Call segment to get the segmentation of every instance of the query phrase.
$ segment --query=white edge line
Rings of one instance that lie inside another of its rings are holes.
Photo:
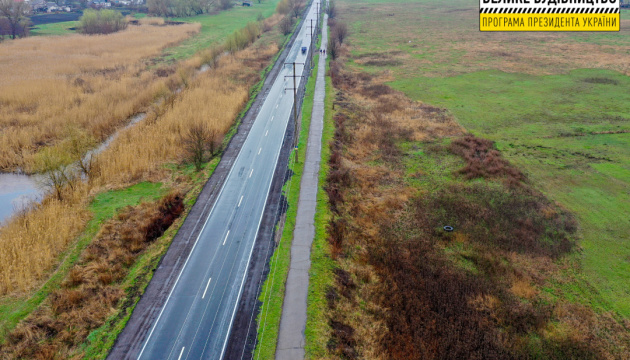
[[[242,294],[242,290],[246,276],[243,276],[239,290],[238,296],[234,308],[227,333],[227,335],[224,342],[219,360],[223,359],[228,339],[229,339],[233,322],[234,317]],[[251,260],[251,255],[256,243],[255,239],[256,239],[259,231],[261,222],[265,212],[265,205],[259,219],[258,225],[256,229],[256,233],[254,235],[254,241],[252,244],[249,255],[247,265],[245,269],[245,274],[247,274]],[[282,149],[281,145],[276,154],[273,168],[275,172],[279,158],[280,153]],[[268,187],[265,199],[264,204],[266,204],[269,196],[269,191],[273,182],[273,175]],[[285,127],[285,131],[283,134],[283,139],[287,132],[289,122],[288,121]],[[312,10],[312,4],[311,7]]]
[[[248,276],[243,276],[239,290],[238,295],[234,308],[231,319],[229,323],[230,324],[224,342],[219,360],[222,360],[224,355],[228,339],[229,339],[234,318],[241,297],[245,279]],[[254,240],[252,244],[248,258],[247,265],[245,269],[245,274],[247,274],[251,260],[251,256],[256,243],[256,240],[265,211],[265,206],[263,206],[263,210],[260,215],[258,224],[256,228],[256,232],[254,235]],[[277,152],[275,157],[275,161],[273,166],[274,172],[278,162],[280,153],[282,149],[281,145]],[[270,182],[269,180],[268,190],[267,188],[265,200],[263,204],[266,204],[269,196],[269,192],[273,181],[273,175]],[[289,122],[288,121],[282,137],[286,136],[286,131],[287,131]]]
[[[180,360],[183,354],[185,347],[182,347],[182,348],[179,355],[178,360]]]
[[[224,245],[225,245],[230,232],[230,230],[228,230],[224,239],[223,244]]]
[[[140,359],[164,311],[168,303],[189,260],[192,255],[200,237],[204,230],[213,212],[218,201],[224,190],[228,179],[235,168],[234,164],[237,163],[242,153],[242,146],[233,162],[230,162],[230,169],[227,175],[224,179],[223,183],[214,203],[213,204],[201,230],[198,235],[193,246],[190,251],[186,260],[180,271],[176,280],[157,318],[137,358]],[[253,132],[249,131],[243,143],[244,144]],[[277,74],[274,84],[278,78]]]
[[[202,296],[202,299],[204,299],[210,283],[212,279],[213,278],[209,278],[209,279],[205,288],[204,292]]]

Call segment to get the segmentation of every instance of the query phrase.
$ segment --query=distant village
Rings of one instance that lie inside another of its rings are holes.
[[[113,6],[125,6],[140,5],[144,4],[146,0],[91,0],[86,1],[66,0],[58,0],[54,2],[43,0],[22,0],[26,3],[30,5],[33,14],[40,13],[67,12],[79,11],[85,8],[109,8]]]

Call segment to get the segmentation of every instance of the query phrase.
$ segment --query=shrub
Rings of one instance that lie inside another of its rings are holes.
[[[88,34],[107,34],[126,29],[127,25],[127,22],[120,12],[106,9],[98,10],[89,9],[84,12],[82,17],[79,20],[79,28],[81,33]]]
[[[222,10],[226,10],[234,6],[233,2],[230,0],[219,0],[219,6]]]
[[[294,19],[290,16],[285,16],[280,23],[280,29],[283,34],[284,35],[288,35],[291,31],[293,27]]]
[[[292,4],[292,0],[281,0],[278,4],[276,8],[276,12],[280,14],[288,14],[291,10]]]

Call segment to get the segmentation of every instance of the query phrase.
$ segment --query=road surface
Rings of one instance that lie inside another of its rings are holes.
[[[292,89],[293,79],[285,77],[293,75],[293,66],[285,66],[278,74],[233,165],[172,290],[142,346],[138,359],[223,359],[232,323],[241,294],[244,281],[280,151],[292,110],[293,100]],[[316,5],[310,8],[306,18],[285,61],[303,63],[308,55],[300,53],[303,46],[310,48],[310,19],[316,19]],[[302,74],[303,66],[296,67],[298,77]]]

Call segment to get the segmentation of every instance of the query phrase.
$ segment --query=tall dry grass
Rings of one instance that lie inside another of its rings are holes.
[[[199,25],[188,24],[176,26],[133,26],[123,32],[99,36],[74,35],[61,37],[34,37],[0,44],[0,144],[0,171],[13,171],[20,169],[30,172],[35,171],[32,164],[33,156],[42,147],[53,146],[62,140],[64,131],[68,126],[80,127],[99,140],[103,140],[124,123],[129,117],[154,101],[157,96],[166,92],[176,78],[172,69],[156,69],[148,70],[145,61],[160,54],[161,50],[199,31]]]
[[[87,205],[91,195],[105,188],[117,188],[143,180],[163,181],[169,176],[165,172],[164,164],[183,161],[186,156],[182,136],[187,133],[193,124],[202,123],[223,137],[247,101],[249,88],[259,80],[260,70],[267,65],[278,50],[277,44],[261,47],[254,46],[231,55],[221,57],[214,68],[195,76],[195,67],[202,62],[196,58],[180,65],[166,78],[186,85],[179,93],[169,88],[163,83],[155,85],[164,87],[165,100],[157,104],[153,103],[145,120],[123,131],[106,150],[97,156],[90,182],[77,182],[72,188],[66,187],[62,202],[48,200],[24,217],[16,217],[0,230],[0,295],[28,291],[39,284],[57,261],[60,253],[74,240],[87,221]],[[144,93],[142,89],[137,89],[138,96],[142,97]],[[59,120],[59,125],[62,129],[67,125]],[[126,96],[132,97],[132,92]]]
[[[259,64],[266,64],[278,50],[277,46],[272,45],[263,49],[247,49],[238,53],[234,56],[225,56],[220,59],[216,67],[200,75],[188,83],[188,87],[173,101],[163,103],[160,108],[153,108],[145,121],[125,131],[98,157],[97,166],[100,170],[94,182],[101,185],[129,183],[158,173],[163,170],[162,165],[166,162],[182,161],[186,155],[182,140],[193,124],[202,123],[210,130],[216,130],[221,138],[225,135],[248,99],[248,88],[258,80]]]
[[[77,236],[83,228],[88,217],[88,212],[85,205],[86,187],[80,185],[72,192],[67,194],[63,202],[52,197],[34,207],[31,211],[15,216],[9,224],[0,230],[0,295],[15,291],[26,291],[39,279],[43,278],[46,273],[56,262],[60,253],[66,249],[69,242]]]

